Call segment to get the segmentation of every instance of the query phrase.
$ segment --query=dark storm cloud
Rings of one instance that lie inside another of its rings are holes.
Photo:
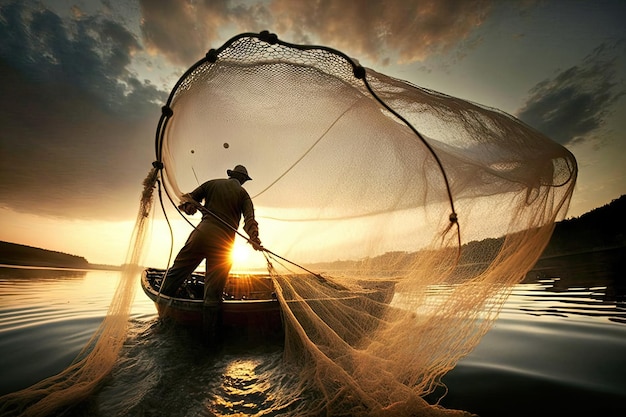
[[[0,205],[19,211],[73,217],[116,217],[129,211],[120,207],[131,197],[130,212],[139,196],[142,173],[149,170],[152,131],[159,114],[159,107],[168,96],[148,82],[139,81],[128,69],[131,55],[140,49],[140,44],[125,28],[114,22],[101,17],[83,17],[67,22],[46,8],[27,7],[24,2],[14,2],[0,7],[0,71],[0,90],[4,92],[0,108],[0,123],[3,127],[0,136]]]
[[[626,93],[616,56],[624,54],[625,42],[621,41],[614,43],[601,45],[580,64],[561,72],[554,78],[543,81],[533,88],[525,105],[517,113],[517,117],[563,145],[570,144],[584,139],[591,133],[602,127],[616,101]]]
[[[143,107],[137,108],[135,103],[128,103],[128,95],[133,93],[149,97],[152,102],[161,101],[163,95],[148,83],[139,82],[128,70],[131,55],[142,47],[131,33],[117,23],[101,17],[85,17],[74,21],[69,25],[63,22],[59,16],[46,9],[34,10],[16,2],[0,8],[0,15],[4,23],[0,28],[0,35],[7,41],[0,44],[0,56],[4,62],[16,69],[35,82],[47,83],[51,81],[68,89],[80,90],[107,106],[113,111],[123,112],[128,108],[135,112],[145,110],[145,101]]]
[[[485,19],[490,9],[491,2],[486,0],[401,0],[373,1],[334,0],[314,1],[274,0],[252,4],[225,0],[207,0],[192,2],[173,2],[165,0],[140,0],[143,15],[142,30],[146,47],[165,56],[174,63],[189,65],[204,55],[209,48],[220,46],[215,44],[221,38],[218,29],[231,30],[229,37],[240,32],[256,32],[267,29],[277,34],[281,39],[296,43],[321,44],[334,47],[356,58],[367,58],[376,63],[386,63],[392,61],[403,63],[421,60],[432,54],[449,50],[468,37]]]

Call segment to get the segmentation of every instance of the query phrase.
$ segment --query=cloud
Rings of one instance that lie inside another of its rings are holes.
[[[448,51],[470,36],[485,20],[491,8],[491,2],[484,0],[467,1],[457,0],[402,0],[372,1],[334,0],[314,1],[274,0],[244,4],[240,2],[207,0],[194,2],[174,2],[163,0],[140,0],[143,18],[142,31],[146,47],[154,53],[162,54],[174,63],[188,66],[200,58],[224,36],[228,38],[242,32],[256,32],[267,30],[277,34],[280,39],[295,43],[318,44],[333,47],[360,60],[364,59],[383,64],[390,62],[407,63],[423,60],[430,55]],[[233,31],[226,36],[225,30]]]
[[[0,45],[0,87],[5,99],[0,102],[0,123],[3,127],[0,136],[0,205],[17,211],[77,218],[119,218],[135,211],[143,177],[149,170],[152,134],[160,113],[157,103],[163,103],[168,95],[146,81],[140,81],[129,69],[132,55],[142,48],[129,31],[115,22],[101,17],[82,16],[77,20],[65,21],[48,9],[27,7],[26,3],[14,2],[0,7],[0,38],[4,40]]]
[[[597,48],[578,65],[563,71],[552,79],[548,79],[538,84],[529,92],[529,96],[525,104],[516,114],[519,119],[527,123],[559,143],[565,145],[584,140],[591,133],[602,127],[613,110],[613,106],[626,92],[621,76],[623,69],[617,56],[624,56],[625,41],[603,43]]]
[[[202,57],[210,47],[216,47],[236,33],[270,30],[285,40],[298,43],[315,43],[334,47],[360,60],[368,58],[377,63],[415,61],[450,49],[471,37],[474,30],[481,25],[491,9],[490,1],[432,0],[408,0],[356,2],[347,0],[300,1],[272,0],[249,2],[222,0],[174,1],[140,0],[141,17],[136,34],[101,10],[95,16],[73,6],[63,18],[37,1],[5,1],[0,8],[0,87],[6,97],[0,104],[0,205],[18,211],[76,218],[120,218],[134,212],[143,179],[152,160],[154,134],[161,107],[169,93],[139,77],[134,69],[143,63],[146,70],[164,70],[153,66],[163,57],[184,70]],[[150,54],[159,58],[149,63]]]
[[[434,54],[448,51],[466,38],[483,23],[490,9],[489,1],[426,0],[407,0],[364,2],[337,0],[314,2],[293,2],[289,0],[274,0],[271,8],[277,15],[284,16],[277,25],[277,32],[294,32],[297,42],[306,42],[308,38],[305,32],[311,32],[323,43],[337,48],[358,58],[363,57],[375,62],[394,61],[400,64],[421,61]]]
[[[232,27],[233,32],[226,37],[229,38],[241,31],[262,31],[270,18],[270,14],[261,1],[248,5],[227,0],[203,0],[192,2],[161,0],[140,0],[142,18],[141,29],[144,45],[151,54],[164,56],[173,64],[188,67],[202,57],[210,48],[218,46],[214,44],[222,39],[222,32]]]

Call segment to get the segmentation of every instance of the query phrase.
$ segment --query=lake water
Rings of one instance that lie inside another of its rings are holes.
[[[443,380],[449,390],[439,403],[450,408],[462,409],[487,417],[545,415],[622,417],[626,415],[626,255],[622,250],[543,261],[513,291],[494,326],[473,352],[462,360]],[[230,346],[217,353],[209,353],[201,343],[183,330],[159,322],[153,303],[142,293],[138,280],[128,339],[110,376],[92,398],[71,413],[77,416],[195,416],[229,415],[252,416],[297,415],[297,401],[289,397],[290,387],[297,383],[282,363],[282,346],[275,343]],[[63,370],[77,355],[104,318],[121,274],[115,271],[78,271],[0,267],[0,395],[19,390]]]

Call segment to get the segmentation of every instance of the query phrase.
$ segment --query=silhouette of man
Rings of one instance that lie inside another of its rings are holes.
[[[227,170],[228,178],[215,179],[207,181],[188,194],[184,195],[179,208],[189,215],[193,215],[202,201],[206,210],[202,210],[202,220],[190,234],[185,244],[176,257],[172,266],[167,272],[161,291],[163,295],[176,296],[185,279],[189,277],[202,261],[206,259],[206,267],[204,293],[204,301],[205,309],[218,309],[221,302],[224,288],[232,265],[230,254],[242,215],[244,220],[244,228],[254,249],[261,251],[262,247],[254,214],[254,207],[248,192],[241,186],[250,179],[246,168],[242,165],[236,165],[233,170]]]

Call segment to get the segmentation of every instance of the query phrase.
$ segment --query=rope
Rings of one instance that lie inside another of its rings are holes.
[[[316,277],[321,282],[339,289],[348,289],[334,282],[331,282],[323,276],[308,269],[301,265],[279,255],[268,249],[260,245],[258,250],[270,255],[275,258],[282,260],[295,266]],[[217,215],[196,201],[186,201],[191,204],[204,214],[212,215],[211,216],[219,221],[238,235],[254,246],[255,246],[250,238],[244,235]],[[271,263],[266,255],[266,260],[271,267]]]
[[[356,77],[362,80],[365,86],[372,96],[385,108],[407,125],[427,148],[435,160],[441,172],[446,188],[451,209],[451,213],[449,217],[450,222],[448,226],[442,233],[442,239],[455,224],[457,227],[457,236],[458,244],[457,259],[460,258],[461,248],[461,237],[460,226],[458,220],[458,216],[455,210],[454,201],[446,171],[440,159],[435,151],[416,128],[407,120],[392,108],[375,93],[367,80],[365,68],[359,66],[354,68]]]
[[[161,188],[161,183],[157,178],[158,191],[159,199],[163,214],[165,218],[170,234],[170,246],[168,259],[166,271],[165,271],[162,282],[157,295],[157,299],[161,294],[161,290],[167,278],[170,264],[173,252],[173,243],[174,241],[173,230],[165,209],[163,202]]]

